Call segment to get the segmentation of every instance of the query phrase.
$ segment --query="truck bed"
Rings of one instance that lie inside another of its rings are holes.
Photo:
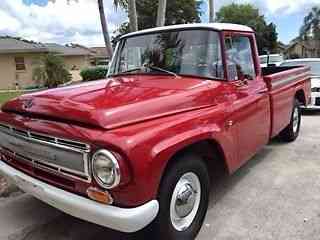
[[[308,78],[310,77],[310,68],[308,67],[298,66],[295,66],[291,67],[268,67],[262,68],[262,74],[267,85],[269,89],[269,90],[273,90],[276,88],[289,85],[296,84],[297,82],[304,81]]]
[[[276,74],[281,72],[294,69],[298,68],[302,68],[298,66],[289,66],[283,67],[271,66],[269,67],[264,67],[260,68],[262,69],[262,75],[264,76]]]
[[[269,90],[270,97],[272,126],[271,137],[275,136],[289,124],[289,119],[291,119],[293,100],[295,96],[293,96],[296,92],[301,93],[298,97],[301,103],[306,105],[308,100],[310,96],[304,96],[304,93],[309,94],[311,89],[310,76],[310,67],[301,67],[272,67],[262,68],[262,72],[264,80],[266,83]]]

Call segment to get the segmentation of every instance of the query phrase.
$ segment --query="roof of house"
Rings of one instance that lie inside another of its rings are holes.
[[[167,26],[148,29],[123,35],[121,38],[124,38],[141,34],[145,34],[162,31],[174,30],[189,29],[200,28],[204,28],[211,29],[217,31],[234,31],[249,32],[253,32],[253,29],[247,26],[243,25],[234,24],[226,23],[195,23],[191,24],[184,24]]]
[[[95,57],[100,58],[110,58],[110,57],[106,48],[107,47],[93,47],[89,49],[93,52],[93,53]]]
[[[43,44],[19,39],[18,38],[6,37],[0,37],[0,53],[22,53],[43,52],[47,52],[48,50]]]
[[[296,46],[296,45],[300,45],[307,49],[310,49],[311,50],[319,48],[319,41],[317,40],[303,40],[295,39],[295,40],[291,42],[287,49],[288,50]]]
[[[17,38],[10,37],[4,36],[6,37],[0,37],[0,54],[17,53],[45,53],[52,52],[57,54],[61,56],[86,56],[93,55],[92,51],[88,48],[79,45],[73,44],[66,46],[61,45],[54,43],[48,43],[46,44],[38,43]]]
[[[83,47],[81,47],[77,45],[64,46],[59,44],[53,43],[47,43],[45,44],[44,44],[49,51],[49,52],[53,52],[56,53],[61,56],[87,56],[92,55],[92,52],[90,50]]]

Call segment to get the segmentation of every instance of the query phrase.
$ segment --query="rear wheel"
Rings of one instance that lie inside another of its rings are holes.
[[[290,142],[295,141],[299,135],[300,131],[301,119],[301,106],[298,100],[296,99],[295,99],[294,103],[293,112],[292,110],[291,120],[288,126],[280,133],[280,137],[283,141]]]
[[[178,159],[175,163],[168,168],[161,185],[158,198],[160,206],[160,210],[157,218],[152,225],[152,231],[157,239],[176,240],[190,240],[195,238],[200,230],[207,211],[209,198],[209,177],[206,165],[201,158],[191,154]]]

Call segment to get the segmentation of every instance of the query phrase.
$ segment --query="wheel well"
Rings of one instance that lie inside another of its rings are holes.
[[[304,105],[306,105],[306,101],[304,91],[301,89],[297,91],[295,95],[295,97],[298,101]]]
[[[186,154],[190,154],[191,153],[196,154],[201,157],[206,164],[211,179],[218,174],[218,175],[225,174],[225,175],[229,173],[228,168],[226,161],[225,156],[221,147],[216,141],[209,139],[208,140],[204,140],[197,142],[185,147],[177,152],[171,157],[166,166],[164,173],[166,172],[166,169],[170,168],[171,165],[175,163],[175,160]]]

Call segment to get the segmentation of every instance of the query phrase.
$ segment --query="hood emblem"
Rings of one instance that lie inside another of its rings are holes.
[[[34,104],[32,99],[27,99],[29,100],[25,100],[23,103],[23,107],[26,109],[27,109],[31,108]]]

